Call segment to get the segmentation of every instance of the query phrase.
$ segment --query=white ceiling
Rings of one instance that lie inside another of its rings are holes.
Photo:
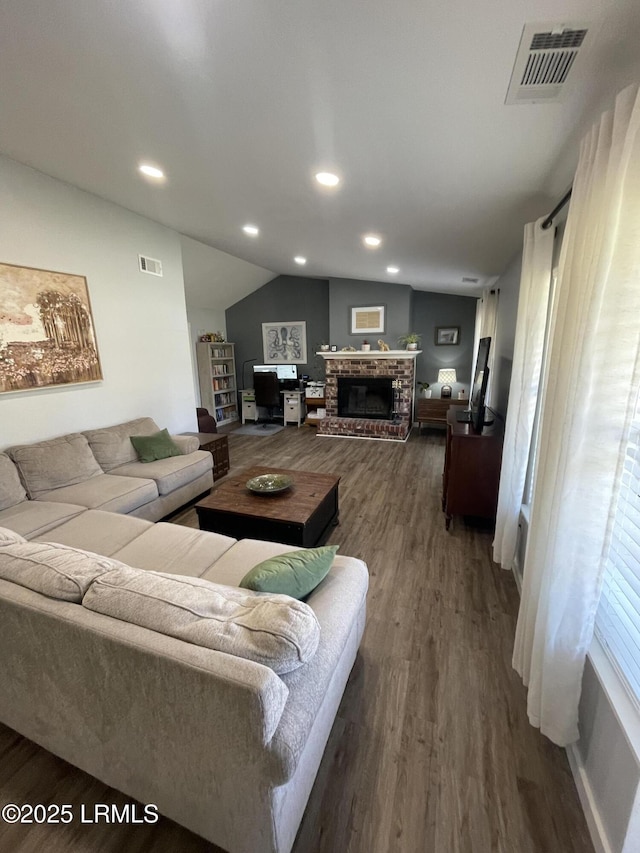
[[[397,280],[421,289],[471,293],[478,288],[460,284],[464,275],[485,281],[501,273],[520,245],[523,223],[549,211],[571,181],[579,137],[596,110],[640,68],[640,2],[633,0],[306,0],[2,0],[0,7],[0,152],[162,223],[186,235],[274,273],[388,280],[387,264],[401,267]],[[524,23],[593,21],[597,28],[592,48],[575,63],[562,104],[504,106],[504,99]],[[320,192],[311,177],[321,168],[338,170],[344,180],[338,192]],[[136,170],[142,159],[159,164],[169,177],[164,186],[149,184]],[[372,229],[384,237],[383,247],[374,251],[363,248],[360,235]],[[248,221],[262,228],[258,239],[247,238],[241,228]],[[292,262],[297,253],[310,259],[303,269]]]

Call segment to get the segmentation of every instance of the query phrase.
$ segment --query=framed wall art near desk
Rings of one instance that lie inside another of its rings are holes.
[[[276,322],[262,323],[263,347],[264,364],[270,364],[286,363],[303,364],[307,363],[306,321],[284,321]]]
[[[86,278],[80,275],[51,271],[0,263],[0,393],[32,390],[102,380],[102,375]]]

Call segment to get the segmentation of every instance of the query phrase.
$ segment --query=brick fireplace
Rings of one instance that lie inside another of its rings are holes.
[[[415,384],[415,359],[420,351],[392,351],[317,353],[325,359],[326,375],[325,397],[326,401],[326,417],[318,422],[318,435],[361,437],[400,441],[406,440],[410,434],[412,423],[413,400]],[[386,379],[396,383],[397,387],[393,389],[392,415],[386,418],[362,416],[358,417],[344,417],[339,414],[338,379],[363,379],[362,386],[375,386],[377,380]],[[370,384],[366,380],[376,380]]]

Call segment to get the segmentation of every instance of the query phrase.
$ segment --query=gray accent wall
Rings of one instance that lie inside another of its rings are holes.
[[[350,345],[359,350],[364,339],[368,340],[372,349],[377,349],[377,339],[383,339],[391,349],[399,349],[398,338],[402,335],[415,330],[411,328],[411,314],[412,288],[407,285],[337,278],[330,278],[329,283],[329,306],[330,318],[328,343],[337,345],[338,349]],[[351,307],[385,305],[385,333],[379,333],[351,335]]]
[[[307,373],[314,379],[324,378],[324,362],[313,354],[321,343],[334,344],[340,349],[346,346],[360,347],[365,337],[376,350],[379,337],[393,349],[399,349],[398,338],[409,332],[420,333],[422,353],[418,356],[417,379],[431,383],[433,396],[440,396],[440,387],[437,383],[438,370],[443,367],[455,367],[459,381],[452,386],[454,396],[463,388],[468,395],[472,369],[473,347],[477,298],[412,290],[408,285],[334,278],[326,280],[280,275],[226,310],[227,339],[236,343],[236,365],[239,388],[251,386],[252,363],[263,363],[262,322],[304,320],[307,324],[307,365],[299,365],[299,374]],[[386,325],[384,334],[352,335],[350,331],[351,307],[384,304]],[[435,346],[435,329],[439,326],[460,326],[460,344],[452,346]],[[243,376],[243,363],[251,358],[257,361],[246,363]]]
[[[413,292],[412,330],[421,334],[421,342],[419,347],[422,351],[417,360],[417,380],[429,382],[432,387],[432,396],[439,397],[441,385],[437,383],[438,371],[442,368],[455,368],[458,381],[452,385],[452,396],[456,397],[459,391],[464,390],[468,397],[472,370],[473,351],[477,298],[420,291]],[[459,345],[441,346],[435,344],[435,335],[436,327],[460,326]]]
[[[323,360],[314,355],[317,347],[329,338],[329,284],[328,280],[280,275],[226,310],[226,323],[227,339],[236,344],[236,365],[238,388],[251,387],[252,365],[264,363],[262,339],[262,322],[306,321],[307,349],[307,364],[297,365],[299,375],[308,374],[313,378],[322,378],[324,374]],[[249,359],[256,360],[246,364],[243,377],[243,362]]]

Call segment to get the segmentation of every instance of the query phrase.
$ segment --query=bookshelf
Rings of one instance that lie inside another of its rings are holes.
[[[218,426],[229,424],[239,419],[237,397],[234,343],[206,342],[196,342],[196,351],[201,401],[201,405],[209,410],[210,414],[214,417]]]

